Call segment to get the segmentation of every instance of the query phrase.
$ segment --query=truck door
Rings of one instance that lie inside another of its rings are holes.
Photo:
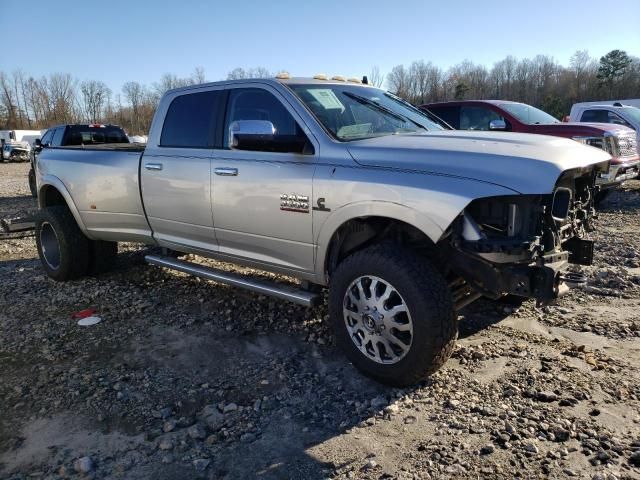
[[[313,154],[251,150],[229,149],[229,126],[236,120],[266,120],[272,122],[277,134],[306,136],[301,127],[303,123],[292,108],[276,89],[266,85],[256,84],[251,88],[228,88],[228,95],[223,144],[225,148],[214,151],[213,166],[213,189],[212,204],[215,227],[220,253],[288,270],[301,271],[313,271],[314,255],[312,228],[312,183],[318,149],[316,144]]]
[[[151,128],[162,132],[151,137],[142,158],[140,169],[142,194],[147,217],[155,238],[160,245],[168,247],[188,246],[193,250],[206,252],[217,251],[211,207],[211,161],[217,126],[221,125],[224,102],[224,89],[210,88],[177,92],[162,105],[166,112],[158,112],[157,118],[164,118],[164,125]]]

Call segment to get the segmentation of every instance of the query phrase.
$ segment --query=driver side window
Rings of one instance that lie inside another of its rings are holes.
[[[504,120],[504,118],[492,110],[483,107],[473,106],[462,106],[460,110],[460,130],[469,130],[488,131],[490,122],[494,120]]]
[[[271,122],[275,128],[275,135],[294,136],[304,137],[304,133],[290,113],[274,95],[265,90],[257,88],[248,88],[246,89],[234,89],[230,91],[228,103],[227,118],[225,123],[224,142],[225,147],[228,148],[229,142],[229,129],[233,122],[241,120],[262,120]]]

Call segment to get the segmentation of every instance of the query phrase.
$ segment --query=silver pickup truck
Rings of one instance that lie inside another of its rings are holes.
[[[230,81],[187,87],[166,92],[158,106],[145,148],[133,144],[47,148],[40,154],[36,168],[40,213],[36,229],[37,247],[45,272],[59,282],[102,271],[114,262],[118,241],[136,242],[161,247],[162,254],[146,256],[147,262],[311,306],[322,300],[322,287],[328,287],[330,316],[337,341],[351,361],[365,373],[388,384],[407,385],[423,379],[447,361],[457,336],[456,311],[481,296],[497,299],[507,294],[549,302],[571,287],[585,283],[584,276],[566,271],[569,264],[591,264],[594,244],[586,237],[592,228],[594,183],[597,173],[608,171],[609,155],[567,139],[535,135],[444,130],[420,111],[388,92],[341,78],[296,79],[283,75],[275,79]],[[301,281],[287,286],[235,275],[178,258],[180,253],[190,253],[287,275]]]

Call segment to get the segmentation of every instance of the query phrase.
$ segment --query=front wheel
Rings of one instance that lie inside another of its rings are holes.
[[[365,249],[349,256],[338,266],[331,279],[329,302],[331,319],[337,342],[354,365],[367,375],[387,384],[398,386],[407,386],[424,379],[441,367],[451,355],[457,335],[457,327],[452,298],[446,282],[437,270],[424,259],[411,251],[395,245],[384,244]]]

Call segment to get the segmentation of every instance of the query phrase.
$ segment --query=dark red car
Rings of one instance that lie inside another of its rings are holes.
[[[640,170],[640,159],[638,152],[636,135],[633,130],[620,125],[595,123],[563,123],[540,109],[522,103],[500,100],[465,100],[426,104],[419,107],[434,114],[456,129],[467,130],[501,131],[540,134],[570,138],[607,151],[612,157],[611,168],[607,174],[603,174],[599,181],[602,188],[610,187],[637,176]]]

